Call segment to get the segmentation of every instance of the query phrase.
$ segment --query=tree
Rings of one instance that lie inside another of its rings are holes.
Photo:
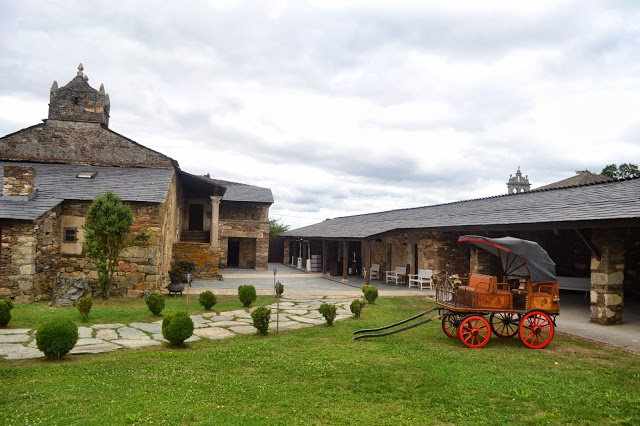
[[[624,163],[617,167],[616,164],[609,164],[602,170],[601,174],[615,179],[619,179],[635,177],[640,177],[640,171],[637,165],[632,163]]]
[[[105,300],[109,298],[109,291],[113,281],[113,277],[117,264],[118,254],[133,242],[129,238],[131,227],[133,223],[133,215],[130,207],[122,203],[121,199],[111,191],[107,191],[104,195],[95,198],[88,210],[87,219],[84,226],[87,255],[96,260],[99,288],[101,297]],[[136,241],[149,237],[142,233],[137,236]]]
[[[269,235],[270,237],[274,237],[281,233],[286,231],[290,229],[290,225],[286,225],[282,223],[279,219],[274,218],[270,218],[269,221]]]

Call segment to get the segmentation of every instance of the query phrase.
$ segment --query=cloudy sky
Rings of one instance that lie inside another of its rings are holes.
[[[338,216],[440,203],[506,193],[506,181],[519,165],[535,187],[563,179],[583,169],[599,172],[607,163],[640,162],[640,1],[413,1],[391,0],[246,1],[118,2],[3,0],[0,6],[0,136],[37,123],[47,116],[49,90],[54,79],[62,86],[75,76],[77,64],[82,62],[91,85],[97,89],[103,82],[111,100],[110,128],[142,144],[175,158],[185,171],[272,188],[276,199],[270,214],[295,228]]]

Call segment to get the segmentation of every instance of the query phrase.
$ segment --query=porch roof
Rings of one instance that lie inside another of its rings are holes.
[[[156,203],[165,202],[174,172],[174,168],[139,168],[94,166],[0,161],[0,181],[3,177],[5,165],[32,167],[36,170],[36,182],[37,194],[35,198],[29,201],[18,201],[0,196],[0,219],[34,220],[65,200],[91,200],[109,190],[113,191],[125,201],[136,201]],[[95,172],[95,178],[76,178],[82,172]]]
[[[280,233],[280,237],[307,238],[365,238],[393,231],[416,229],[447,230],[460,230],[483,227],[508,226],[531,226],[535,224],[549,225],[563,223],[568,226],[578,225],[584,222],[640,219],[640,178],[571,187],[525,192],[423,207],[386,211],[369,214],[341,217]]]

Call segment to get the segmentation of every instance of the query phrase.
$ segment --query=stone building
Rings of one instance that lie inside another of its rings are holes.
[[[129,247],[121,253],[112,293],[123,294],[134,288],[160,288],[168,282],[168,271],[175,260],[189,260],[197,262],[196,277],[202,279],[220,279],[219,269],[232,266],[267,270],[269,221],[268,210],[273,201],[270,189],[193,175],[181,170],[176,161],[109,129],[110,100],[102,85],[98,91],[89,85],[81,64],[76,77],[63,88],[54,83],[51,89],[48,118],[41,123],[0,138],[0,178],[3,184],[0,200],[0,298],[9,297],[25,301],[51,298],[53,284],[57,276],[87,276],[91,285],[95,288],[97,275],[94,262],[85,255],[83,228],[87,210],[92,200],[110,189],[131,206],[134,216],[133,231],[146,230],[152,236],[146,245]]]
[[[381,265],[381,271],[391,270],[398,266],[407,266],[407,273],[417,273],[418,269],[432,269],[436,277],[450,274],[487,273],[501,276],[502,270],[497,258],[457,242],[459,235],[474,234],[492,237],[511,236],[535,241],[545,248],[556,264],[560,289],[589,291],[591,299],[591,321],[602,324],[621,324],[625,297],[640,299],[640,178],[631,179],[524,192],[439,205],[337,218],[279,234],[285,239],[285,261],[295,263],[298,257],[322,256],[322,273],[341,276],[347,281],[350,273],[357,274],[374,263]]]

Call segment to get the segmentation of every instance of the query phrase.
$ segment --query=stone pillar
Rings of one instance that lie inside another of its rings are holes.
[[[290,240],[286,240],[284,244],[283,261],[284,264],[289,264],[290,260],[290,255],[291,257],[290,250],[290,246],[291,242]]]
[[[346,241],[343,241],[343,257],[342,255],[343,263],[343,275],[342,282],[344,283],[348,283],[348,264],[349,260],[348,255],[348,241],[344,240]]]
[[[621,324],[623,316],[623,302],[624,262],[625,258],[624,237],[624,231],[615,229],[594,229],[592,235],[592,244],[600,251],[601,259],[597,259],[596,255],[592,254],[591,263],[591,312],[590,321],[602,325],[608,325]]]
[[[222,196],[210,196],[212,210],[210,232],[210,245],[213,247],[219,247],[219,209],[220,203]]]

